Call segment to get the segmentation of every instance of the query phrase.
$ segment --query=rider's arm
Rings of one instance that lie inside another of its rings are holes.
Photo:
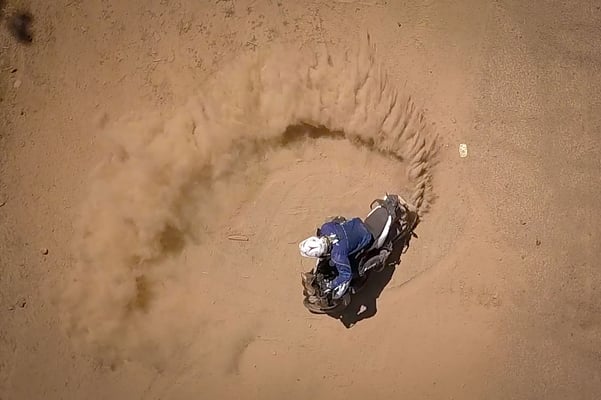
[[[345,234],[345,237],[340,237],[338,241],[333,246],[331,253],[331,261],[334,263],[338,273],[337,277],[330,283],[330,288],[333,289],[351,280],[352,276],[352,272],[349,259],[349,244]],[[336,223],[329,222],[322,225],[321,230],[320,228],[322,234],[326,235],[337,234]]]
[[[338,276],[332,281],[331,288],[333,289],[351,280],[352,276],[352,271],[349,260],[347,252],[342,249],[337,249],[336,246],[332,252],[332,260],[335,264],[338,271]]]

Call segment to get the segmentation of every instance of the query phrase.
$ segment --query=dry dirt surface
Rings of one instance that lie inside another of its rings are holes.
[[[601,4],[590,2],[330,0],[148,1],[66,0],[35,2],[10,0],[2,3],[0,42],[0,399],[355,399],[601,399],[601,276],[596,259],[600,253],[601,145]],[[297,245],[329,215],[365,216],[371,200],[388,192],[401,193],[418,204],[423,217],[408,251],[396,267],[385,270],[351,307],[361,313],[345,321],[311,314],[303,307],[300,274],[313,266],[299,255]],[[458,156],[460,143],[467,144],[467,158]],[[15,17],[20,11],[29,11],[32,20]]]

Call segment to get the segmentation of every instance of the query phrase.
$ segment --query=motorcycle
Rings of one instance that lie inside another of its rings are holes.
[[[363,221],[373,238],[372,244],[351,257],[351,268],[353,273],[349,288],[341,298],[333,298],[332,293],[326,290],[326,281],[334,279],[337,275],[337,271],[327,256],[318,259],[312,271],[301,274],[304,298],[303,304],[313,314],[323,314],[338,315],[351,303],[351,297],[360,291],[368,281],[370,274],[381,271],[386,267],[389,257],[398,245],[402,245],[401,254],[407,250],[410,237],[417,237],[414,232],[419,219],[416,208],[399,195],[387,194],[381,199],[375,199],[370,205],[370,212]],[[347,219],[339,216],[329,220],[343,222]],[[319,235],[319,230],[315,233]]]

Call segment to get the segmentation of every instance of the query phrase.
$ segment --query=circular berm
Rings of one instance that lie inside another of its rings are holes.
[[[297,273],[302,269],[297,243],[312,232],[327,215],[366,216],[371,201],[389,191],[409,197],[422,213],[428,210],[432,197],[430,160],[435,148],[433,132],[408,96],[395,90],[377,62],[375,49],[367,36],[357,50],[341,54],[275,49],[237,59],[210,79],[201,92],[168,119],[146,116],[121,122],[106,132],[112,149],[91,178],[89,195],[82,206],[75,237],[73,277],[63,291],[69,333],[102,351],[103,358],[162,358],[198,339],[204,326],[230,319],[263,312],[276,314],[299,302],[289,294],[300,290]]]

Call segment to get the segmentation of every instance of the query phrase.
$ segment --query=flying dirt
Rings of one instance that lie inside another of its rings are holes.
[[[290,51],[275,47],[245,56],[230,63],[209,80],[199,94],[169,117],[143,115],[120,121],[107,129],[107,157],[96,169],[89,183],[89,195],[82,206],[74,240],[74,273],[62,292],[67,330],[73,338],[111,359],[149,359],[153,361],[168,357],[192,341],[196,331],[203,329],[202,309],[211,304],[188,300],[198,291],[199,264],[192,268],[177,263],[177,258],[187,246],[199,246],[210,252],[217,225],[238,207],[250,202],[261,186],[261,177],[271,172],[262,169],[264,156],[297,141],[339,141],[343,137],[354,146],[376,152],[403,164],[407,177],[397,177],[399,185],[409,179],[411,200],[423,215],[434,199],[431,161],[436,149],[434,131],[409,97],[393,86],[380,66],[374,44],[365,36],[356,50],[340,53],[319,50]],[[217,265],[203,265],[202,269],[208,273]],[[290,274],[296,284],[297,274]],[[383,195],[371,192],[368,197]],[[346,148],[340,142],[335,148]]]

